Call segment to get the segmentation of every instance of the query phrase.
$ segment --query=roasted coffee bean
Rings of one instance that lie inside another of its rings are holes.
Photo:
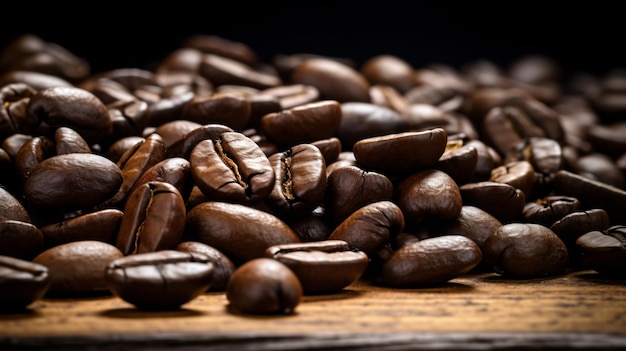
[[[119,190],[123,180],[122,172],[117,165],[105,157],[95,154],[74,153],[52,156],[40,162],[32,171],[26,180],[23,188],[25,201],[30,204],[43,209],[61,210],[78,210],[92,207],[111,197]]]
[[[551,196],[547,196],[525,204],[523,211],[523,217],[526,222],[534,223],[543,225],[547,227],[551,227],[556,222],[571,213],[578,211],[580,208],[580,201],[576,198],[565,196],[553,195]]]
[[[104,140],[110,136],[112,132],[112,123],[105,105],[94,95],[86,90],[76,87],[59,86],[40,90],[30,98],[27,108],[27,114],[41,122],[46,124],[53,128],[64,126],[70,127],[83,137],[88,144],[93,144]]]
[[[474,177],[475,172],[478,161],[478,152],[476,148],[470,145],[464,144],[461,140],[459,145],[449,141],[445,151],[432,168],[445,172],[447,174],[459,185],[465,184],[471,182]]]
[[[0,141],[16,133],[29,133],[35,130],[38,121],[33,119],[29,119],[25,108],[29,100],[37,91],[30,86],[23,83],[7,84],[0,88],[0,106],[3,106],[0,110]]]
[[[444,221],[456,219],[459,215],[463,204],[461,193],[459,188],[455,181],[446,173],[435,169],[430,169],[416,172],[405,178],[396,186],[394,197],[398,205],[405,216],[407,226],[411,226],[419,223],[439,220]]]
[[[90,240],[102,241],[114,245],[124,213],[120,210],[116,209],[104,209],[76,216],[57,223],[53,223],[42,226],[39,228],[43,236],[43,247],[47,248],[75,241]]]
[[[585,136],[587,141],[591,144],[596,151],[607,155],[612,158],[619,156],[626,153],[626,123],[620,121],[618,122],[614,122],[601,124],[599,123],[591,125],[587,128]]]
[[[181,117],[185,120],[188,120],[202,125],[211,124],[222,124],[236,130],[242,130],[249,124],[252,110],[250,100],[234,94],[227,94],[217,95],[215,94],[209,97],[199,97],[186,104]]]
[[[368,204],[385,200],[389,201],[393,200],[394,185],[388,177],[380,173],[372,171],[370,172],[364,170],[357,166],[347,165],[336,170],[328,177],[326,195],[325,208],[333,219],[335,223],[340,223],[358,209]]]
[[[290,216],[299,216],[307,214],[322,204],[326,191],[327,179],[325,161],[321,152],[317,147],[307,143],[296,145],[283,152],[271,155],[269,159],[276,177],[273,188],[266,201],[267,205],[279,215]]]
[[[126,255],[152,252],[161,250],[174,249],[183,237],[186,213],[185,202],[177,188],[171,184],[160,181],[151,181],[135,189],[130,195],[124,209],[124,213],[116,240],[116,247]]]
[[[604,183],[594,180],[585,177],[566,170],[561,170],[556,172],[553,182],[554,190],[559,194],[576,198],[581,202],[581,209],[592,209],[596,208],[605,210],[609,216],[611,225],[619,224],[625,220],[623,210],[626,206],[626,191]]]
[[[43,136],[35,136],[24,141],[24,142],[15,155],[14,160],[15,168],[17,175],[23,184],[37,166],[44,160],[55,155],[56,155],[55,145],[54,141],[47,137]]]
[[[614,160],[605,154],[597,153],[597,152],[579,156],[572,167],[572,169],[576,174],[622,189],[626,189],[626,178],[624,172],[622,172]]]
[[[275,174],[269,159],[256,143],[240,132],[224,132],[215,140],[203,140],[196,145],[189,156],[192,169],[192,175],[196,185],[209,199],[213,200],[242,203],[251,203],[263,201],[268,197],[272,190],[275,182]]]
[[[290,82],[293,84],[300,84],[313,86],[318,89],[321,99],[335,100],[341,103],[348,102],[370,102],[369,91],[370,84],[364,76],[358,71],[346,64],[335,60],[320,57],[316,58],[307,59],[294,69]]]
[[[187,159],[180,157],[170,157],[158,162],[146,170],[137,180],[129,192],[130,194],[139,187],[147,183],[154,181],[166,182],[174,186],[180,193],[183,199],[187,199],[191,191],[194,184],[191,172],[191,164]]]
[[[278,100],[281,107],[284,110],[293,108],[300,105],[303,105],[314,102],[319,100],[320,93],[316,87],[310,85],[294,84],[290,84],[265,89],[259,92],[260,95],[268,95],[274,97]]]
[[[475,148],[478,156],[474,172],[470,182],[478,182],[487,181],[490,179],[493,169],[501,165],[502,161],[501,156],[491,147],[487,145],[482,141],[477,139],[473,139],[464,143],[464,146]]]
[[[213,247],[227,255],[236,264],[256,258],[263,257],[265,249],[274,245],[301,242],[294,231],[284,222],[277,217],[267,212],[240,204],[210,201],[198,204],[188,211],[185,229],[187,236],[193,240],[201,242]]]
[[[485,117],[483,124],[483,134],[486,142],[497,150],[503,156],[508,154],[514,147],[528,138],[535,137],[544,137],[545,135],[542,129],[535,124],[522,110],[514,106],[506,106],[502,107],[493,107]]]
[[[323,241],[277,245],[270,247],[266,250],[266,256],[277,260],[289,267],[297,276],[302,286],[303,293],[308,295],[334,293],[339,291],[358,280],[363,274],[369,262],[368,256],[361,251],[351,249],[347,242],[339,240],[325,240]]]
[[[79,134],[71,128],[67,127],[60,127],[55,130],[54,136],[54,141],[56,153],[57,155],[73,153],[91,153],[92,151],[89,145],[80,134]]]
[[[438,285],[449,281],[463,274],[468,272],[479,264],[483,258],[481,250],[473,240],[461,235],[445,235],[440,237],[430,238],[406,244],[391,254],[384,262],[378,278],[379,283],[387,286],[399,288],[407,288]]]
[[[626,277],[626,228],[622,225],[617,225],[609,228],[603,231],[591,231],[578,237],[576,241],[576,246],[577,250],[580,254],[579,259],[583,267],[597,271],[598,273],[612,277]]]
[[[193,131],[198,128],[202,127],[202,124],[188,120],[182,119],[178,119],[162,124],[154,128],[149,132],[147,136],[151,133],[157,134],[161,136],[166,149],[168,149],[175,143],[189,133]],[[147,128],[143,131],[145,133],[151,129]]]
[[[11,160],[14,160],[19,151],[25,143],[34,138],[32,135],[19,133],[15,133],[5,138],[2,142],[2,147],[6,152]],[[45,139],[49,140],[48,138]]]
[[[406,131],[406,119],[398,112],[386,107],[364,102],[347,102],[341,104],[341,122],[336,134],[336,136],[341,142],[344,151],[351,151],[355,143],[362,139],[387,135]]]
[[[13,257],[27,260],[31,259],[41,252],[43,245],[43,235],[39,228],[32,223],[9,219],[0,219],[0,255]]]
[[[581,236],[592,231],[603,231],[609,228],[609,218],[606,212],[601,209],[594,209],[583,211],[575,211],[565,216],[552,224],[549,228],[564,242],[568,249],[572,264],[579,264],[575,259],[578,255],[576,251],[576,240]]]
[[[410,109],[412,105],[409,105],[405,98],[394,88],[392,86],[384,85],[371,85],[370,88],[370,101],[372,104],[389,108],[401,114]]]
[[[122,252],[111,244],[99,241],[84,240],[67,243],[50,248],[42,252],[34,258],[33,262],[47,267],[50,276],[51,284],[46,294],[50,296],[66,297],[108,293],[108,289],[104,272],[111,261],[124,256]]]
[[[213,277],[210,285],[207,291],[225,291],[228,282],[232,274],[236,268],[234,263],[222,252],[206,244],[195,241],[184,241],[176,246],[176,250],[179,251],[191,253],[202,254],[208,258],[208,261],[212,263],[214,267]]]
[[[259,62],[259,58],[256,52],[245,43],[230,40],[219,36],[211,35],[192,35],[184,40],[182,44],[182,48],[187,48],[194,49],[206,54],[213,54],[229,58],[236,61],[244,63],[250,66],[256,66]]]
[[[272,258],[260,257],[249,261],[238,267],[229,280],[226,291],[229,311],[235,313],[261,315],[276,314],[293,314],[300,303],[303,295],[303,288],[296,274],[284,264]]]
[[[111,144],[108,149],[106,155],[110,160],[116,163],[120,160],[122,156],[127,150],[132,148],[136,150],[145,140],[145,138],[138,136],[127,136],[119,139]]]
[[[247,86],[259,89],[264,89],[282,85],[282,80],[277,75],[265,72],[243,63],[223,56],[212,54],[205,54],[202,58],[199,69],[199,73],[204,77],[217,86],[224,85],[238,85]]]
[[[559,237],[550,229],[542,225],[530,223],[509,223],[500,227],[487,238],[483,246],[484,261],[493,267],[496,273],[516,279],[526,279],[552,276],[564,273],[569,263],[569,257],[567,247]]]
[[[335,227],[333,222],[327,217],[325,208],[321,206],[313,210],[309,215],[285,219],[290,228],[295,232],[302,242],[322,241],[328,239]]]
[[[149,169],[156,164],[164,160],[166,149],[163,138],[158,133],[153,133],[146,138],[142,143],[126,151],[116,163],[120,169],[123,179],[122,183],[118,187],[117,192],[102,205],[104,207],[114,207],[123,208],[131,191],[136,185],[140,177]]]
[[[330,164],[337,160],[342,150],[341,142],[338,138],[334,137],[329,137],[331,138],[322,139],[310,142],[311,144],[319,148],[324,158],[326,166]]]
[[[391,175],[396,174],[405,174],[433,167],[445,150],[447,139],[447,134],[443,128],[436,128],[429,130],[414,132],[405,132],[363,139],[356,142],[353,147],[354,155],[358,164],[366,170],[372,170]]]
[[[485,242],[489,236],[499,228],[502,224],[498,219],[490,214],[486,211],[474,206],[468,205],[464,205],[461,210],[457,218],[450,221],[443,221],[435,223],[430,230],[435,236],[446,235],[461,235],[469,238],[475,242],[482,251]]]
[[[415,86],[417,82],[414,78],[414,68],[408,62],[401,58],[393,55],[378,55],[368,59],[361,68],[362,75],[373,85],[389,85],[403,94]]]
[[[523,160],[525,161],[515,161],[504,164],[493,169],[489,181],[511,185],[513,187],[522,191],[526,198],[531,198],[537,177],[534,168],[530,162]]]
[[[148,125],[149,121],[148,109],[149,105],[147,102],[133,98],[133,100],[115,102],[107,105],[109,109],[108,112],[113,125],[113,129],[110,140],[115,141],[123,137],[140,135]]]
[[[351,248],[360,250],[369,256],[373,256],[395,236],[404,229],[405,219],[403,212],[394,202],[384,200],[368,204],[355,211],[335,228],[328,239],[346,241]]]
[[[42,298],[46,293],[51,283],[47,267],[30,261],[7,256],[0,255],[0,313],[19,311],[25,309],[34,302]]]
[[[503,223],[507,223],[518,219],[522,214],[526,201],[526,197],[523,191],[508,184],[490,181],[485,181],[481,182],[464,184],[459,187],[462,199],[464,205],[471,205],[482,209],[498,219]]]
[[[260,129],[267,136],[269,140],[279,145],[290,146],[296,145],[302,143],[308,143],[319,140],[334,137],[339,127],[342,119],[341,106],[337,101],[327,100],[300,105],[283,111],[268,114],[262,117],[260,121]]]
[[[189,302],[209,289],[212,282],[215,268],[213,264],[208,257],[198,253],[172,250],[161,250],[156,252],[138,254],[115,259],[108,264],[104,273],[107,288],[116,296],[142,310],[174,310]]]
[[[27,223],[31,223],[31,219],[29,214],[23,204],[10,192],[6,189],[0,186],[0,221],[7,220],[13,220]]]
[[[26,84],[38,91],[45,89],[59,87],[67,87],[74,88],[73,84],[66,80],[57,76],[45,73],[30,71],[8,71],[0,74],[0,86],[4,86],[15,83],[21,83]]]
[[[182,157],[186,159],[189,159],[192,150],[200,141],[207,140],[217,140],[222,133],[227,132],[233,132],[233,129],[223,124],[207,124],[194,129],[189,132],[173,143],[167,148],[166,155],[168,157]]]

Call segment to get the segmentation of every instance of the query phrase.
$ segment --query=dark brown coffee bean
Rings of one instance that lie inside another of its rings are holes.
[[[139,100],[133,97],[133,100],[115,102],[107,105],[110,118],[113,125],[113,130],[111,134],[110,140],[115,141],[121,138],[129,136],[141,135],[141,134],[147,126],[149,122],[148,110],[149,106],[148,102]]]
[[[318,148],[319,148],[324,158],[326,166],[330,164],[337,160],[342,149],[341,141],[335,137],[330,137],[332,138],[321,139],[310,143]]]
[[[26,108],[28,101],[37,91],[30,86],[23,83],[17,83],[13,84],[9,84],[0,88],[0,114],[0,141],[14,134],[19,133],[29,134],[34,131],[37,125],[38,121],[29,117],[26,113]]]
[[[174,310],[189,302],[209,289],[213,279],[214,267],[210,260],[202,254],[172,250],[161,250],[156,252],[144,253],[118,258],[109,263],[104,272],[104,276],[107,287],[112,293],[141,310]]]
[[[398,113],[402,114],[406,112],[411,109],[412,105],[409,105],[403,95],[399,93],[396,89],[391,86],[385,85],[371,85],[369,91],[370,89],[370,103],[380,106],[386,107],[398,112]]]
[[[277,215],[291,215],[298,216],[307,214],[322,204],[326,191],[327,182],[325,161],[321,152],[317,147],[307,143],[296,145],[281,153],[277,153],[268,157],[276,177],[273,188],[266,201],[269,207],[276,211]]]
[[[362,75],[372,84],[376,85],[380,84],[385,85],[389,85],[403,94],[417,84],[417,82],[414,77],[415,70],[408,62],[401,58],[393,55],[378,55],[368,59],[361,68]]]
[[[528,138],[535,137],[545,137],[545,134],[542,129],[535,124],[522,110],[514,106],[506,106],[502,107],[493,107],[485,117],[483,124],[483,132],[486,142],[497,150],[503,156],[507,154],[517,145]]]
[[[438,220],[446,221],[456,219],[460,214],[463,203],[461,193],[459,187],[449,175],[439,170],[432,169],[430,170],[425,170],[414,173],[401,181],[395,189],[395,198],[398,205],[402,210],[406,217],[407,226],[411,226],[423,222]]]
[[[256,143],[242,133],[236,132],[223,132],[216,140],[203,140],[196,145],[189,156],[192,169],[192,175],[196,185],[209,199],[241,203],[253,203],[265,200],[272,191],[275,181],[275,174],[269,159]]]
[[[359,279],[365,271],[369,262],[368,256],[363,252],[356,250],[351,250],[347,242],[338,240],[326,240],[322,241],[292,244],[276,245],[266,249],[266,256],[277,260],[289,267],[296,275],[301,283],[304,294],[324,294],[338,292]]]
[[[461,235],[445,235],[439,237],[431,238],[409,243],[394,251],[384,263],[378,278],[381,284],[392,287],[405,288],[436,285],[445,283],[471,270],[481,262],[483,258],[481,250],[473,240]]]
[[[473,180],[478,160],[478,152],[476,148],[470,145],[465,144],[461,141],[455,142],[449,140],[445,151],[432,168],[445,172],[459,185],[468,183]]]
[[[358,141],[366,138],[382,136],[389,134],[399,133],[405,131],[406,119],[398,112],[386,107],[364,102],[346,102],[341,105],[342,112],[340,125],[336,135],[340,140],[344,151],[348,150],[352,150],[354,144]]]
[[[320,93],[316,87],[310,85],[294,84],[287,85],[283,85],[265,89],[259,92],[260,95],[268,95],[274,97],[278,100],[281,107],[284,110],[293,108],[297,106],[308,104],[319,100]]]
[[[337,101],[325,100],[294,107],[290,109],[268,114],[262,117],[260,123],[261,131],[273,142],[280,145],[291,146],[303,143],[308,143],[319,140],[334,137],[339,127],[342,119],[341,110],[341,106]]]
[[[43,235],[39,228],[31,223],[14,220],[6,219],[0,221],[0,255],[29,260],[39,254],[43,247]]]
[[[333,172],[328,178],[327,185],[325,207],[330,216],[336,224],[340,223],[357,210],[365,205],[379,201],[389,200],[390,202],[393,198],[394,187],[392,181],[386,176],[380,173],[366,171],[357,166],[347,165]]]
[[[112,123],[105,105],[94,95],[86,90],[80,88],[63,86],[56,87],[40,90],[30,98],[27,108],[27,113],[42,122],[48,125],[53,129],[62,126],[70,127],[83,137],[88,144],[97,143],[104,140],[110,136],[112,132]]]
[[[41,161],[31,173],[24,185],[24,198],[30,204],[44,209],[65,210],[75,210],[92,207],[111,197],[119,190],[123,180],[122,172],[116,164],[104,157],[96,154],[74,153],[53,156]]]
[[[181,157],[170,157],[158,162],[146,170],[137,180],[129,192],[130,194],[139,187],[149,182],[156,181],[165,182],[170,184],[177,188],[184,200],[187,199],[194,184],[191,172],[191,165],[189,161]]]
[[[264,256],[264,251],[269,247],[274,245],[301,242],[294,231],[284,222],[272,214],[254,208],[239,204],[209,201],[198,204],[187,213],[187,220],[185,229],[188,237],[211,246],[222,252],[237,264],[246,261]]]
[[[183,111],[182,118],[202,125],[211,124],[222,124],[236,130],[242,130],[249,124],[251,117],[251,103],[249,99],[233,94],[225,94],[217,95],[215,94],[209,97],[203,97],[195,98],[192,102],[187,103]]]
[[[228,282],[232,274],[236,268],[234,263],[222,252],[206,244],[195,241],[184,241],[176,246],[176,250],[184,252],[202,254],[208,258],[208,261],[212,263],[214,267],[213,278],[207,291],[225,291]]]
[[[177,119],[158,126],[147,134],[153,133],[161,136],[166,149],[168,149],[175,143],[182,138],[187,134],[193,131],[198,128],[202,127],[202,124],[188,120],[181,119]],[[144,133],[151,129],[147,127],[144,131]]]
[[[13,220],[27,223],[31,223],[31,219],[29,214],[23,204],[10,192],[6,189],[0,186],[0,221],[5,220]]]
[[[159,181],[151,181],[135,189],[130,195],[124,209],[124,213],[116,240],[116,247],[126,255],[152,252],[161,250],[174,249],[183,237],[186,213],[185,202],[177,188],[168,183]]]
[[[110,244],[114,244],[119,230],[120,224],[124,214],[121,210],[115,209],[105,209],[76,216],[65,220],[61,222],[49,224],[39,227],[44,239],[44,247],[47,248],[75,241],[90,240],[102,241]]]
[[[183,48],[193,49],[206,54],[213,54],[229,58],[236,61],[244,63],[250,66],[256,66],[259,62],[259,58],[256,52],[245,43],[230,40],[219,36],[211,35],[192,35],[184,40],[182,44]]]
[[[434,129],[415,132],[405,132],[370,138],[360,140],[354,144],[353,149],[354,155],[358,164],[366,170],[371,170],[378,171],[384,174],[410,173],[432,167],[445,151],[447,140],[447,134],[443,128],[435,128]],[[415,152],[415,150],[420,150],[420,152]]]
[[[4,86],[9,84],[20,83],[26,84],[38,91],[45,89],[59,87],[74,87],[74,85],[65,79],[49,74],[31,71],[9,71],[1,74],[0,77],[0,86]]]
[[[18,176],[23,184],[37,166],[44,160],[55,155],[56,155],[55,145],[54,141],[44,136],[37,136],[26,140],[19,149],[14,158],[15,169]]]
[[[531,198],[533,188],[534,188],[537,177],[534,169],[531,163],[527,161],[515,161],[497,167],[493,169],[489,181],[511,185],[513,187],[522,191],[526,198]]]
[[[127,137],[124,137],[117,140],[110,145],[107,151],[107,158],[116,163],[120,160],[122,156],[128,149],[133,148],[135,149],[139,147],[145,140],[145,138],[138,136],[131,136]]]
[[[611,225],[618,224],[624,221],[623,209],[626,207],[626,191],[598,181],[590,179],[566,170],[561,170],[556,172],[553,182],[554,190],[561,195],[577,198],[581,204],[581,209],[592,209],[597,208],[605,210],[609,216]]]
[[[576,240],[581,236],[591,231],[603,231],[609,228],[609,218],[606,212],[601,209],[591,209],[593,210],[579,211],[575,211],[566,215],[554,223],[549,227],[565,244],[568,248],[571,257],[573,258],[577,256],[575,251],[576,247]],[[573,264],[578,262],[572,260]]]
[[[498,219],[503,223],[507,223],[515,220],[519,218],[523,210],[526,203],[526,197],[522,191],[508,184],[488,181],[472,183],[463,184],[459,188],[464,205],[471,205],[482,209]]]
[[[550,229],[542,225],[530,223],[509,223],[500,227],[487,238],[483,247],[484,260],[493,267],[496,273],[516,279],[524,279],[553,276],[563,273],[568,266],[569,262],[568,250],[562,240]]]
[[[47,267],[50,275],[51,285],[47,292],[48,296],[70,296],[108,293],[107,285],[104,272],[109,263],[118,258],[123,257],[123,253],[114,246],[100,241],[85,240],[59,245],[48,249],[33,258],[33,262]]]
[[[626,153],[626,123],[621,121],[617,122],[607,123],[601,124],[599,123],[588,126],[585,136],[588,141],[596,151],[607,155],[612,158],[619,156],[624,153]]]
[[[295,273],[280,261],[265,256],[248,261],[236,269],[229,281],[226,292],[229,310],[234,313],[249,314],[293,314],[302,299],[303,291],[301,283]]]
[[[335,100],[341,103],[348,102],[370,102],[369,91],[370,84],[361,73],[348,65],[335,60],[323,58],[312,58],[306,60],[293,70],[290,83],[308,85],[316,87],[320,93],[320,98],[326,100]]]
[[[525,204],[523,211],[523,215],[526,222],[539,224],[550,227],[557,221],[569,214],[578,211],[580,207],[580,202],[576,198],[564,196],[552,195],[554,196],[547,196]]]
[[[72,129],[68,127],[60,127],[55,130],[54,136],[56,152],[57,155],[63,154],[74,153],[91,153],[92,151],[90,147],[87,143],[82,136]]]
[[[624,173],[618,166],[614,160],[605,154],[595,152],[578,157],[572,167],[572,171],[579,175],[622,189],[626,189],[626,177]]]
[[[459,216],[451,221],[439,222],[435,225],[436,235],[461,235],[469,238],[475,242],[482,251],[486,239],[494,232],[503,224],[498,219],[490,214],[486,211],[474,206],[464,205],[461,209]]]
[[[401,209],[392,201],[379,201],[366,205],[354,212],[336,227],[328,238],[330,240],[341,240],[347,242],[351,248],[361,250],[371,257],[384,246],[396,235],[404,229],[405,221],[404,215]]]
[[[477,139],[469,140],[463,144],[467,147],[472,147],[476,149],[478,157],[474,172],[470,182],[477,182],[488,181],[494,168],[500,166],[502,162],[501,156],[491,147],[487,145],[482,141]]]
[[[282,85],[282,80],[277,75],[263,71],[248,65],[226,57],[212,54],[207,54],[203,56],[200,66],[200,74],[211,82],[217,86],[224,85],[239,85],[251,87],[258,89],[264,89]]]
[[[324,208],[320,206],[314,210],[309,215],[292,218],[286,218],[287,223],[291,229],[295,232],[302,242],[320,241],[328,239],[334,228],[335,228],[333,222],[328,217]]]
[[[592,231],[582,235],[576,240],[576,244],[577,252],[580,252],[579,260],[584,268],[592,269],[603,275],[614,277],[622,277],[626,276],[626,228],[621,225],[613,226],[603,231]]]
[[[30,261],[7,256],[0,255],[0,313],[19,311],[25,309],[34,302],[42,298],[46,293],[51,283],[47,267]]]
[[[186,134],[167,148],[166,157],[181,157],[188,159],[194,147],[201,141],[209,139],[214,140],[218,139],[221,134],[228,131],[235,131],[231,128],[221,124],[207,124],[192,130]]]

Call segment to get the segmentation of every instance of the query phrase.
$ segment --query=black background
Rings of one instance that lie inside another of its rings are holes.
[[[516,59],[529,54],[541,54],[554,59],[568,72],[603,74],[626,66],[626,17],[617,2],[570,2],[530,1],[471,2],[432,1],[420,2],[405,1],[265,2],[192,2],[182,1],[139,3],[127,2],[50,3],[46,5],[29,3],[13,4],[4,8],[0,28],[0,44],[5,45],[20,34],[30,33],[62,46],[89,61],[93,73],[118,68],[147,68],[180,46],[184,39],[194,34],[211,34],[247,44],[268,64],[276,54],[312,53],[353,59],[358,65],[377,54],[392,54],[401,57],[417,68],[436,63],[442,63],[457,68],[477,60],[487,59],[504,68]]]

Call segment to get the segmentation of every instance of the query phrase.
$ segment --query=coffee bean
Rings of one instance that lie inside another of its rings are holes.
[[[34,302],[40,299],[45,295],[51,284],[50,277],[46,266],[29,261],[8,256],[4,256],[0,255],[0,313],[19,311],[25,309]]]

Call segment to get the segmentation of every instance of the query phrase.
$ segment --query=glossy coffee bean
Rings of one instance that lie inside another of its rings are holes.
[[[234,130],[240,130],[244,128],[249,124],[251,117],[251,105],[250,100],[237,95],[232,94],[214,95],[207,97],[198,97],[186,104],[181,117],[182,119],[197,123],[201,125],[212,124],[222,124]]]
[[[412,225],[427,221],[433,221],[440,220],[444,221],[456,219],[459,215],[463,204],[460,189],[454,180],[447,173],[434,169],[416,172],[402,180],[395,188],[395,198],[399,206],[407,219],[407,225]]]
[[[414,68],[408,62],[401,58],[393,55],[380,55],[369,58],[361,67],[361,71],[364,77],[372,84],[376,84],[388,85],[395,88],[402,94],[414,87],[417,83],[414,77]]]
[[[406,119],[399,113],[385,106],[381,106],[366,102],[347,102],[341,104],[342,115],[341,122],[336,135],[340,141],[344,150],[352,150],[354,144],[358,141],[366,138],[382,136],[389,134],[398,133],[405,131]]]
[[[67,127],[60,127],[56,129],[54,135],[55,147],[57,155],[63,154],[76,153],[91,153],[92,151],[89,145],[81,135],[71,128]]]
[[[322,204],[326,191],[327,180],[325,160],[321,152],[317,147],[307,143],[296,145],[283,152],[271,155],[269,159],[276,177],[272,191],[265,202],[278,214],[287,216],[291,215],[296,216],[307,214]]]
[[[104,272],[111,261],[124,256],[122,252],[113,245],[99,241],[86,240],[67,243],[50,248],[37,255],[32,262],[48,267],[51,283],[46,295],[64,297],[106,293],[108,289]]]
[[[459,185],[465,184],[471,182],[474,177],[478,160],[478,152],[476,148],[470,145],[464,144],[461,141],[459,144],[449,141],[445,151],[432,168],[445,172],[447,174]]]
[[[534,168],[530,162],[526,161],[512,161],[514,162],[507,163],[493,169],[489,181],[507,184],[522,191],[526,198],[531,198],[532,192],[534,188],[537,177]]]
[[[547,196],[525,204],[523,211],[524,220],[530,223],[535,223],[550,227],[557,221],[569,214],[579,210],[580,208],[580,201],[573,197],[553,195],[554,196]]]
[[[19,311],[25,309],[34,302],[42,298],[46,293],[50,285],[50,278],[47,267],[30,261],[7,256],[0,255],[0,313]]]
[[[626,230],[624,226],[623,225],[613,226],[603,231],[591,231],[578,237],[576,241],[576,246],[577,250],[580,254],[579,259],[584,268],[592,269],[603,275],[614,277],[622,277],[626,276]]]
[[[40,229],[32,223],[8,219],[0,220],[0,255],[13,257],[28,260],[40,253],[43,248],[43,235]]]
[[[193,149],[200,141],[207,140],[217,140],[221,133],[235,131],[231,128],[222,124],[207,124],[194,129],[190,131],[182,137],[173,143],[167,148],[166,155],[168,157],[180,157],[188,159]]]
[[[463,204],[470,205],[483,209],[503,223],[507,223],[517,219],[521,216],[523,210],[526,202],[526,197],[522,191],[508,184],[489,181],[463,184],[459,188],[461,193]]]
[[[447,134],[443,128],[435,128],[434,129],[414,132],[405,132],[363,139],[356,142],[353,147],[354,155],[358,164],[364,169],[377,171],[386,174],[405,174],[432,167],[445,151],[447,140]],[[420,152],[415,152],[415,150],[420,150]]]
[[[96,154],[73,153],[69,154],[59,155],[50,157],[40,162],[33,170],[25,182],[23,188],[25,201],[30,204],[43,209],[64,210],[74,210],[93,207],[114,195],[122,185],[123,179],[122,171],[116,164],[104,157]]]
[[[297,276],[302,286],[304,294],[324,294],[338,292],[358,280],[363,274],[369,263],[369,258],[365,253],[358,250],[352,250],[347,242],[339,240],[322,240],[324,241],[278,245],[272,246],[266,250],[266,256],[277,260],[289,267]]]
[[[260,315],[283,314],[293,314],[301,301],[303,293],[302,285],[294,272],[278,260],[265,257],[260,257],[249,261],[237,268],[229,281],[226,291],[226,296],[229,310],[234,313]]]
[[[265,200],[272,191],[275,180],[275,174],[269,159],[255,142],[240,132],[223,132],[216,140],[203,140],[196,145],[189,156],[192,169],[192,176],[197,186],[209,199],[214,200],[241,203],[253,203]]]
[[[550,229],[542,225],[530,223],[509,223],[500,227],[488,237],[483,246],[484,261],[493,267],[496,273],[516,279],[524,279],[546,277],[562,274],[569,265],[569,254],[566,246],[560,238]]]
[[[368,204],[355,211],[335,228],[328,239],[331,240],[341,240],[347,242],[351,248],[360,250],[369,256],[372,256],[385,245],[396,235],[404,229],[405,219],[403,212],[394,202],[384,200]]]
[[[137,180],[129,192],[131,193],[139,187],[147,183],[154,181],[166,182],[174,186],[180,192],[184,199],[188,197],[194,184],[191,172],[191,165],[189,161],[181,157],[169,157],[171,158],[166,158],[147,169]]]
[[[177,251],[200,254],[205,255],[214,267],[213,277],[210,285],[207,291],[225,291],[228,282],[232,274],[236,268],[234,263],[222,252],[206,244],[195,241],[183,241],[175,247]]]
[[[174,249],[181,240],[183,236],[186,218],[185,202],[177,188],[168,183],[159,181],[151,181],[139,187],[129,196],[124,209],[124,215],[121,221],[115,244],[118,249],[126,255],[152,252],[161,250]]]
[[[222,252],[237,264],[256,258],[264,257],[264,253],[267,248],[274,245],[300,242],[299,236],[284,222],[277,217],[267,212],[240,204],[211,201],[207,201],[199,204],[188,211],[185,229],[187,236],[193,240],[201,242],[213,247]]]
[[[235,60],[223,56],[212,54],[205,54],[202,59],[199,69],[201,75],[217,86],[224,85],[239,85],[252,87],[258,89],[265,89],[281,85],[282,81],[277,75],[265,72]]]
[[[5,220],[14,220],[28,223],[32,222],[30,216],[23,204],[10,192],[6,189],[0,186],[0,221]]]
[[[189,302],[209,289],[213,279],[214,267],[212,262],[204,255],[197,253],[168,250],[161,250],[156,252],[144,253],[118,258],[110,262],[105,269],[104,274],[107,288],[116,296],[142,310],[174,310]]]
[[[105,209],[83,214],[56,223],[52,223],[39,227],[44,239],[43,248],[47,248],[76,241],[89,240],[94,240],[114,244],[117,236],[124,213],[120,210],[116,209]]]
[[[480,263],[483,258],[481,250],[473,240],[461,235],[446,235],[427,239],[406,244],[392,253],[390,257],[384,262],[378,279],[380,284],[392,287],[403,288],[438,285],[453,279],[460,275],[468,272]]]
[[[469,238],[475,242],[482,251],[485,242],[490,235],[499,228],[502,224],[498,219],[490,214],[486,211],[474,206],[468,205],[464,205],[461,209],[458,217],[450,221],[445,221],[437,222],[431,230],[435,235],[461,235]]]

